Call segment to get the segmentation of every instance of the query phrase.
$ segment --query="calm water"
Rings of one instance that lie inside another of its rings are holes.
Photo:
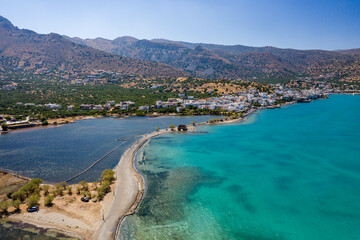
[[[169,134],[152,139],[138,156],[138,167],[146,176],[148,184],[147,194],[136,215],[126,218],[121,228],[120,235],[123,239],[222,239],[267,240],[273,239],[288,240],[356,240],[360,238],[360,96],[349,96],[337,95],[325,100],[320,100],[307,104],[298,104],[279,109],[262,111],[243,122],[231,125],[213,126],[203,127],[211,133],[204,135]]]
[[[71,177],[84,170],[94,162],[115,147],[122,144],[117,150],[113,152],[97,165],[84,175],[74,180],[76,182],[84,179],[90,181],[96,181],[100,176],[103,169],[115,167],[119,160],[123,152],[143,134],[152,132],[157,127],[165,128],[172,124],[176,125],[181,124],[188,124],[192,121],[203,122],[215,117],[211,116],[195,116],[193,117],[169,117],[147,118],[134,117],[121,119],[109,118],[94,119],[78,121],[74,123],[50,128],[43,128],[30,131],[15,131],[5,135],[0,135],[0,168],[7,170],[11,170],[26,176],[42,178],[50,182],[59,182]],[[127,142],[122,142],[116,141],[116,138],[127,139]]]

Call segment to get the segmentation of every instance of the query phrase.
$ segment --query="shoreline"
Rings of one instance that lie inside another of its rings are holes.
[[[131,162],[131,170],[133,174],[133,177],[137,179],[138,187],[139,188],[134,190],[138,192],[135,200],[130,205],[127,212],[118,217],[117,222],[115,226],[115,230],[111,236],[107,236],[107,239],[115,240],[118,235],[122,222],[127,216],[135,214],[137,209],[139,206],[143,198],[145,193],[144,188],[145,190],[145,181],[143,176],[140,172],[136,167],[135,162],[135,158],[138,151],[148,140],[152,138],[163,134],[173,132],[169,129],[162,129],[157,132],[153,132],[150,134],[146,135],[126,150],[117,166],[113,169],[120,168],[120,163],[123,159]],[[281,104],[276,107],[266,107],[256,108],[252,109],[245,113],[242,117],[234,119],[224,120],[221,122],[217,122],[213,123],[205,122],[195,124],[195,126],[208,125],[216,125],[229,124],[242,121],[246,119],[249,116],[255,113],[259,110],[273,109],[280,108],[284,106],[291,105],[298,103],[299,102],[288,102]],[[129,151],[131,152],[131,158],[126,160],[125,153]],[[104,238],[98,238],[99,234],[99,229],[98,231],[96,239],[102,240]],[[323,97],[318,99],[324,99]]]
[[[140,149],[142,147],[152,138],[166,133],[179,132],[177,131],[171,131],[171,129],[161,129],[161,130],[146,134],[127,149],[125,151],[122,155],[118,163],[113,169],[116,175],[113,191],[106,196],[107,200],[101,203],[101,211],[98,213],[102,219],[94,223],[95,231],[94,229],[90,235],[89,229],[77,229],[81,231],[66,229],[61,225],[48,223],[19,215],[7,218],[11,220],[27,222],[38,227],[60,231],[69,236],[77,237],[81,239],[97,239],[101,240],[106,239],[116,239],[120,229],[122,222],[127,216],[135,214],[145,194],[145,181],[144,177],[136,167],[135,160],[136,155]],[[206,122],[196,123],[195,126],[210,125],[216,125],[229,124],[241,121],[259,110],[269,108],[254,108],[245,113],[242,117],[239,118],[220,121],[213,123]],[[292,104],[296,102],[290,102],[280,105],[282,106]],[[79,218],[67,216],[73,220],[77,220]]]
[[[113,192],[114,196],[106,212],[103,216],[103,220],[93,237],[100,240],[105,239],[114,239],[117,235],[120,226],[122,221],[126,216],[134,214],[141,201],[144,194],[145,187],[145,183],[144,179],[134,165],[135,156],[138,151],[149,139],[167,133],[171,132],[164,129],[145,135],[125,151],[116,167],[114,168],[116,175],[115,186]]]
[[[5,132],[0,131],[0,135],[10,133],[18,133],[30,131],[38,130],[46,128],[58,127],[62,125],[67,124],[74,123],[80,120],[94,119],[107,117],[111,117],[120,119],[132,117],[140,117],[135,115],[137,114],[125,115],[111,114],[108,116],[99,115],[89,116],[80,116],[60,118],[48,119],[48,125],[42,125],[38,122],[29,122],[32,126],[23,127],[19,128],[11,129]],[[175,116],[179,117],[194,116],[209,115],[211,114],[188,115],[182,115],[178,113],[156,113],[158,114],[151,113],[141,117],[155,118],[158,117]],[[293,104],[298,103],[302,103],[297,101],[289,101],[291,102],[280,103],[276,105],[267,106],[263,106],[255,108],[250,109],[250,111],[254,110],[269,109],[273,109],[280,108],[285,105]],[[341,94],[339,95],[360,95],[360,93],[334,93],[329,95]],[[320,99],[328,98],[328,96],[318,98],[310,100],[312,101]]]
[[[64,232],[71,236],[76,236],[82,239],[116,239],[122,223],[126,216],[135,214],[145,194],[145,179],[135,165],[135,158],[140,148],[152,138],[167,133],[176,132],[169,129],[161,129],[161,130],[146,134],[127,149],[122,155],[118,163],[113,170],[115,170],[116,178],[113,191],[107,195],[107,201],[102,202],[100,212],[98,212],[101,218],[98,222],[94,223],[94,228],[91,235],[81,233],[78,231],[67,229],[66,230],[57,225],[47,224],[44,222],[39,222],[33,219],[24,218],[23,216],[19,216],[12,218],[18,220],[28,222],[39,227],[54,229]],[[240,118],[224,120],[213,123],[205,122],[195,124],[195,126],[229,124],[241,121],[258,110],[267,109],[273,109],[273,107],[252,108]],[[287,102],[275,108],[280,108],[284,106],[293,104],[298,102]],[[73,216],[73,220],[77,220],[77,218]]]
[[[137,209],[139,206],[142,200],[145,195],[145,181],[144,177],[141,173],[136,167],[136,163],[135,161],[136,155],[140,149],[142,147],[152,138],[160,135],[173,132],[178,132],[176,131],[172,131],[169,129],[162,129],[157,132],[152,132],[151,134],[145,135],[128,149],[126,151],[121,159],[119,163],[115,168],[118,168],[122,160],[129,161],[131,162],[131,171],[133,175],[136,179],[138,186],[138,188],[134,190],[137,191],[136,197],[129,208],[127,212],[121,215],[118,219],[115,227],[115,231],[111,234],[111,238],[108,234],[107,239],[112,239],[115,240],[118,235],[122,222],[127,216],[135,214]],[[223,122],[209,123],[208,122],[198,123],[194,126],[209,125],[213,125],[228,124],[237,122],[245,120],[245,118],[254,113],[260,109],[253,109],[246,113],[245,113],[243,117],[235,119],[225,120]],[[95,238],[100,240],[104,238],[99,238],[99,236],[105,236],[99,234],[104,232],[106,230],[98,230]],[[129,157],[124,157],[127,151],[131,151],[131,159],[126,159]],[[103,228],[103,226],[100,227]]]

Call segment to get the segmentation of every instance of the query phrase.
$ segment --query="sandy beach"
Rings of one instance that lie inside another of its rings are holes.
[[[134,159],[137,152],[150,138],[169,132],[164,129],[153,133],[144,135],[144,137],[139,140],[128,149],[124,153],[119,163],[115,168],[116,176],[115,187],[113,193],[114,194],[113,199],[104,215],[103,221],[92,238],[101,240],[106,239],[113,239],[117,234],[118,228],[123,218],[128,215],[134,214],[137,207],[143,197],[145,185],[144,180],[134,167]]]

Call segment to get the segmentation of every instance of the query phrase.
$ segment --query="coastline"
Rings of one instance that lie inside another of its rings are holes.
[[[162,129],[156,132],[146,135],[135,143],[130,148],[126,150],[121,159],[119,163],[115,168],[116,170],[116,174],[121,171],[122,166],[121,165],[121,161],[128,168],[127,171],[131,172],[133,180],[135,179],[136,183],[132,182],[130,186],[137,186],[137,188],[132,188],[131,196],[127,199],[132,201],[127,203],[128,207],[129,206],[127,211],[123,211],[123,214],[118,217],[116,221],[115,221],[114,217],[108,216],[110,214],[115,214],[109,207],[105,221],[95,235],[95,239],[105,239],[101,237],[106,237],[106,239],[116,239],[122,222],[126,216],[132,215],[136,213],[136,210],[139,206],[144,196],[145,185],[145,181],[142,175],[136,167],[135,160],[136,155],[138,151],[148,140],[152,138],[163,134],[173,132],[169,129]],[[228,124],[238,122],[244,120],[248,116],[256,112],[259,109],[253,109],[248,112],[241,118],[226,120],[212,124],[207,122],[198,123],[194,126],[209,125],[213,125]],[[123,185],[125,181],[121,181],[117,179],[115,185],[117,191],[120,186],[116,186],[118,184]],[[107,218],[112,221],[113,227],[107,226]],[[109,232],[108,229],[116,230],[112,232]],[[127,186],[121,186],[123,190]],[[136,192],[136,196],[134,198],[134,191]],[[126,169],[122,169],[122,171],[126,171]],[[110,204],[114,205],[114,202]]]
[[[114,239],[117,235],[119,227],[122,221],[126,216],[134,214],[143,197],[145,186],[145,181],[134,165],[134,161],[137,152],[149,139],[172,131],[166,131],[166,129],[162,129],[157,132],[150,133],[145,135],[124,152],[118,164],[114,169],[116,174],[115,186],[113,192],[114,196],[106,212],[103,216],[103,221],[95,233],[92,239]]]
[[[173,132],[169,129],[162,129],[158,132],[154,132],[146,135],[126,150],[117,166],[115,167],[116,171],[116,175],[120,171],[122,167],[121,163],[127,162],[128,172],[131,172],[133,174],[131,177],[136,179],[137,189],[131,189],[137,192],[136,197],[128,198],[129,200],[132,199],[131,203],[127,203],[128,207],[129,206],[127,211],[123,211],[123,214],[118,217],[116,223],[112,228],[112,229],[116,231],[108,232],[104,229],[110,229],[110,226],[106,226],[102,225],[100,230],[99,228],[97,232],[94,239],[102,240],[105,235],[100,234],[107,234],[105,239],[111,239],[116,240],[122,222],[126,216],[132,215],[136,213],[136,210],[144,197],[145,181],[142,175],[136,167],[135,164],[135,157],[138,151],[148,140],[152,138],[163,134]],[[279,104],[276,108],[272,107],[268,107],[256,108],[252,109],[245,113],[242,117],[234,119],[225,120],[214,123],[205,122],[201,123],[196,123],[195,126],[208,125],[214,125],[229,124],[245,120],[245,118],[258,111],[258,110],[271,109],[281,108],[281,107],[294,104],[299,102],[285,102],[287,103]],[[119,183],[117,178],[115,185],[117,190],[120,187],[116,184],[124,184],[123,180]],[[135,187],[134,183],[131,183],[130,186]],[[111,211],[106,214],[114,214]],[[126,185],[121,188],[125,189]],[[114,201],[110,204],[114,205]],[[114,219],[112,218],[112,219],[114,223]],[[132,195],[134,194],[132,191]]]
[[[135,214],[138,207],[144,195],[145,185],[144,179],[140,172],[136,169],[135,162],[135,157],[139,149],[151,138],[167,133],[174,132],[169,129],[162,129],[143,136],[124,152],[120,160],[114,169],[116,174],[116,178],[112,193],[108,194],[101,204],[101,209],[94,214],[98,214],[97,221],[81,229],[70,229],[58,223],[50,223],[42,221],[37,221],[28,214],[9,217],[18,220],[28,222],[40,227],[56,229],[69,235],[79,237],[82,239],[116,239],[123,219],[129,215]],[[265,108],[254,108],[243,114],[242,118],[231,119],[220,121],[213,123],[205,122],[196,124],[195,126],[206,125],[228,124],[238,122],[243,120],[248,116],[254,113],[258,110],[271,108],[263,107]],[[78,221],[80,216],[71,216],[69,215],[65,217],[69,221]],[[276,107],[280,107],[296,103],[297,102],[288,102]],[[47,214],[51,215],[51,210],[45,212],[45,216]]]

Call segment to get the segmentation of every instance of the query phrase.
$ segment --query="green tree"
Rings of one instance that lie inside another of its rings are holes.
[[[107,180],[108,181],[111,183],[115,178],[114,176],[115,172],[114,171],[110,169],[107,169],[103,171],[101,176],[102,182]]]
[[[11,196],[13,200],[17,200],[24,201],[26,199],[27,195],[25,191],[21,189],[19,189],[19,190],[11,195]]]
[[[40,199],[39,195],[35,193],[36,194],[31,195],[30,197],[26,199],[27,206],[30,208],[30,207],[37,206]]]
[[[39,185],[43,182],[43,180],[38,178],[35,178],[33,179],[27,183],[16,192],[11,195],[12,199],[14,200],[19,199],[20,201],[24,201],[27,197],[33,194],[38,194],[40,193],[40,189]]]

